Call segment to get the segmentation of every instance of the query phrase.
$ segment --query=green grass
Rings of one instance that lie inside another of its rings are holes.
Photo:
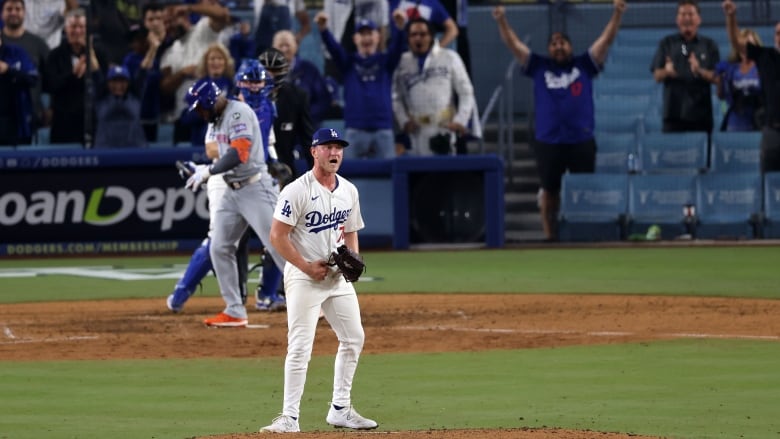
[[[699,339],[633,344],[496,351],[472,353],[362,355],[353,394],[356,407],[366,415],[378,418],[381,431],[511,427],[552,427],[612,431],[686,439],[770,438],[780,436],[776,412],[780,404],[780,344],[775,340],[760,341]],[[180,438],[232,432],[253,432],[270,421],[281,409],[283,359],[224,359],[36,362],[0,361],[0,438]],[[418,293],[463,292],[656,294],[780,298],[780,247],[688,248],[494,250],[442,252],[367,252],[368,275],[380,280],[358,283],[360,293],[414,292]],[[0,305],[25,301],[165,297],[176,279],[124,281],[55,275],[22,278],[4,277],[14,268],[89,265],[127,267],[139,271],[187,263],[188,255],[170,257],[77,259],[0,260]],[[332,356],[313,357],[302,405],[301,427],[306,431],[329,429],[323,421],[332,386]],[[212,276],[204,284],[204,294],[216,295],[216,285]]]
[[[679,438],[776,438],[780,427],[777,420],[780,350],[778,343],[687,340],[646,344],[612,345],[471,353],[363,355],[352,395],[361,413],[378,419],[381,431],[471,428],[555,427],[623,432]],[[0,437],[20,438],[180,438],[232,432],[253,432],[269,422],[281,408],[282,359],[25,362],[0,362],[5,394],[0,401]],[[332,357],[313,358],[302,404],[301,426],[304,431],[331,430],[324,422],[332,384]]]
[[[372,282],[358,282],[358,290],[362,293],[440,293],[449,292],[488,293],[593,293],[722,296],[780,298],[780,271],[776,266],[780,256],[780,247],[684,247],[679,248],[563,249],[455,251],[447,252],[366,252],[365,257],[368,268],[366,276],[380,279]],[[4,278],[0,294],[0,303],[27,301],[144,297],[164,297],[175,283],[175,279],[120,282],[108,280],[55,275],[27,278]],[[138,269],[187,264],[188,255],[170,257],[77,259],[0,260],[0,275],[7,269],[28,267],[85,265],[90,266],[112,266]],[[211,275],[204,283],[204,294],[215,295],[216,283]]]

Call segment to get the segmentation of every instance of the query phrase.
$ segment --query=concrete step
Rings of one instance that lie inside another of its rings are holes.
[[[484,153],[498,153],[502,154],[506,163],[504,171],[505,175],[505,192],[504,196],[505,206],[505,243],[542,242],[544,238],[539,216],[537,201],[539,182],[534,156],[529,144],[531,134],[527,121],[518,121],[513,124],[513,145],[511,151],[499,151],[497,124],[488,124],[484,129],[484,141],[482,145]]]
[[[528,142],[531,138],[531,131],[528,121],[522,120],[517,120],[512,124],[513,132],[513,140],[515,143]],[[496,142],[498,139],[498,124],[489,122],[483,127],[483,139],[487,142]]]
[[[511,213],[505,214],[505,224],[507,229],[517,230],[535,230],[542,231],[541,220],[538,211],[533,212],[529,212]]]
[[[528,242],[542,242],[545,238],[543,233],[541,230],[537,231],[529,230],[507,230],[505,233],[505,244],[514,244]]]
[[[538,210],[537,193],[523,192],[505,192],[504,201],[505,199],[505,213],[519,213],[534,212]]]

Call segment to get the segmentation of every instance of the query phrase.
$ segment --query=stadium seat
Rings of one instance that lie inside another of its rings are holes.
[[[626,28],[620,30],[615,39],[615,46],[631,46],[657,47],[662,38],[675,32],[669,28]],[[647,63],[648,68],[652,59],[648,59]]]
[[[658,104],[657,106],[651,107],[645,115],[640,126],[640,133],[658,133],[662,132],[663,124],[662,118],[661,114],[662,104]]]
[[[653,76],[650,70],[650,59],[645,62],[640,64],[638,63],[606,63],[601,74],[603,80],[611,80],[621,78],[628,78],[645,79],[651,81],[653,80]]]
[[[609,49],[608,58],[608,62],[625,63],[630,62],[640,64],[645,66],[646,71],[650,72],[650,65],[657,48],[658,40],[650,44],[615,45]]]
[[[624,224],[627,207],[627,174],[572,174],[568,173],[563,176],[561,192],[561,202],[558,225],[558,236],[561,241],[618,241],[624,236]]]
[[[595,136],[597,146],[596,159],[596,173],[626,173],[636,171],[630,168],[629,154],[636,158],[637,151],[636,144],[636,135],[632,133],[607,133],[596,131]]]
[[[594,116],[595,120],[595,131],[599,131],[605,133],[617,133],[637,135],[639,131],[642,117],[641,115],[629,114],[616,114],[605,111],[600,111],[597,109]]]
[[[651,107],[651,95],[621,96],[609,96],[603,95],[598,97],[594,97],[594,109],[599,112],[622,115],[634,114],[637,115],[644,115]]]
[[[780,239],[780,171],[766,173],[764,177],[764,218],[762,236],[769,239]]]
[[[629,192],[627,226],[627,234],[645,233],[651,225],[658,225],[661,229],[661,239],[673,239],[681,235],[690,233],[683,206],[694,204],[696,191],[696,176],[683,174],[637,174],[629,176]]]
[[[760,170],[760,149],[761,131],[741,132],[723,132],[717,131],[712,133],[712,171],[719,172],[754,172]]]
[[[697,179],[695,238],[700,239],[751,239],[757,236],[756,231],[759,225],[758,217],[761,210],[762,179],[759,172],[747,172],[735,173],[711,173],[699,175]]]
[[[702,132],[667,133],[659,132],[649,132],[639,135],[639,165],[641,172],[648,173],[671,172],[680,172],[695,173],[705,171],[707,167],[707,159],[708,143],[707,134]]]
[[[648,79],[619,78],[609,79],[605,79],[599,78],[594,81],[594,97],[598,98],[607,96],[620,98],[625,97],[629,97],[646,96],[651,98],[651,101],[658,101],[661,96],[661,86],[653,81],[652,78]]]

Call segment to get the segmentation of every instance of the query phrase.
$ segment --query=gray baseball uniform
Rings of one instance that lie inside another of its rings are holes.
[[[215,269],[221,293],[226,305],[224,313],[236,318],[247,319],[247,312],[240,295],[235,254],[237,243],[249,225],[263,243],[270,242],[269,237],[274,209],[279,193],[278,188],[267,171],[262,136],[257,118],[252,108],[242,102],[229,100],[221,116],[212,126],[213,134],[218,144],[220,158],[230,149],[249,140],[251,144],[247,151],[237,147],[242,163],[224,174],[211,176],[211,178],[223,178],[228,186],[214,214],[210,256]],[[275,249],[268,247],[269,252],[276,265],[282,269],[285,262]]]

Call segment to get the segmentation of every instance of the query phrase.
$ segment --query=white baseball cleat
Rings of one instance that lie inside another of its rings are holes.
[[[359,430],[368,430],[377,428],[379,424],[375,421],[361,416],[351,405],[338,410],[331,404],[328,414],[326,418],[326,422],[331,425],[338,428],[349,428]]]
[[[280,415],[274,419],[270,425],[263,427],[259,430],[262,433],[293,433],[300,432],[300,429],[298,421],[289,416],[284,415]]]

